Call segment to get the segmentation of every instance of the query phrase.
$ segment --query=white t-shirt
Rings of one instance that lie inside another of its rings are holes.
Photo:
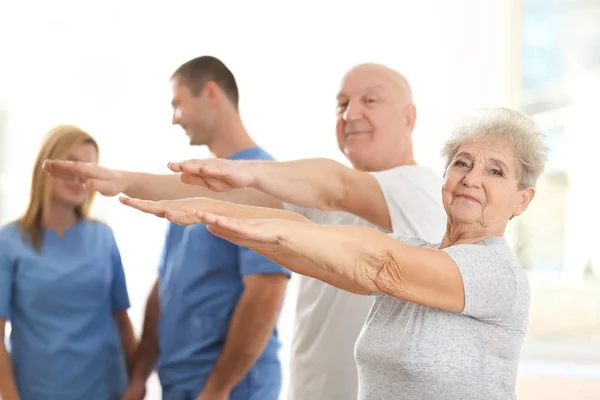
[[[315,399],[340,400],[357,399],[358,379],[354,351],[354,345],[374,301],[374,297],[351,294],[312,278],[300,276],[291,354],[291,376],[288,400],[310,400]],[[441,202],[441,179],[430,168],[421,166],[403,166],[373,174],[379,183],[389,210],[394,233],[417,237],[432,242],[440,242],[446,230],[446,215]],[[300,213],[317,224],[343,225],[362,225],[374,227],[374,225],[354,215],[345,212],[310,209],[285,204],[286,209]]]

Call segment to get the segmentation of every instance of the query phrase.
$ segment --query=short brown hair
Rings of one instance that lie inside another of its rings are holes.
[[[238,88],[234,76],[231,71],[227,68],[223,62],[216,58],[211,56],[201,56],[188,61],[180,66],[173,74],[171,79],[177,78],[189,89],[194,96],[200,94],[206,83],[213,82],[220,87],[237,110],[238,108],[239,97]]]

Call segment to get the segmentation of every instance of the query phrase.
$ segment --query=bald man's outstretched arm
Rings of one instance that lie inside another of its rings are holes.
[[[378,181],[371,174],[347,167],[331,159],[319,158],[285,162],[265,161],[235,161],[219,159],[193,160],[171,164],[170,168],[177,172],[182,172],[182,179],[188,182],[208,187],[221,192],[241,188],[254,188],[283,202],[305,207],[326,210],[340,210],[354,214],[386,230],[392,230],[388,207]]]

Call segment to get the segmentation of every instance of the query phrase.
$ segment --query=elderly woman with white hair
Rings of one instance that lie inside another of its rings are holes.
[[[496,108],[480,110],[459,123],[442,151],[446,166],[442,190],[442,202],[447,215],[447,231],[438,243],[428,243],[418,238],[405,237],[398,233],[387,235],[378,230],[362,226],[328,226],[312,224],[301,216],[287,211],[266,209],[204,199],[191,199],[161,202],[144,202],[134,199],[123,199],[124,203],[182,224],[205,223],[212,233],[264,255],[295,272],[313,277],[348,291],[375,296],[375,301],[354,349],[359,370],[359,399],[514,399],[518,360],[528,321],[530,294],[527,276],[519,265],[504,236],[507,221],[524,213],[534,196],[536,181],[544,169],[548,153],[540,129],[529,119],[514,111]],[[252,184],[249,174],[265,171],[268,167],[221,160],[196,161],[193,168],[182,168],[210,186],[222,190]],[[336,205],[336,201],[321,201],[337,186],[335,173],[323,167],[313,181],[326,183],[295,194],[300,202],[310,202],[305,197],[319,197],[320,204]],[[298,180],[310,181],[311,161],[295,161]]]

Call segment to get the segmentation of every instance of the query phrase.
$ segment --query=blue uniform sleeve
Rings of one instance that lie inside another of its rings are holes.
[[[291,275],[290,271],[288,270],[248,248],[244,247],[239,247],[239,263],[241,276],[269,274],[283,274],[289,276]]]
[[[0,242],[0,318],[10,319],[13,288],[13,284],[15,264],[11,258],[6,243]]]
[[[111,259],[113,272],[111,292],[111,300],[113,313],[127,310],[130,306],[130,302],[126,282],[124,270],[119,249],[113,236],[113,245],[111,251]]]

